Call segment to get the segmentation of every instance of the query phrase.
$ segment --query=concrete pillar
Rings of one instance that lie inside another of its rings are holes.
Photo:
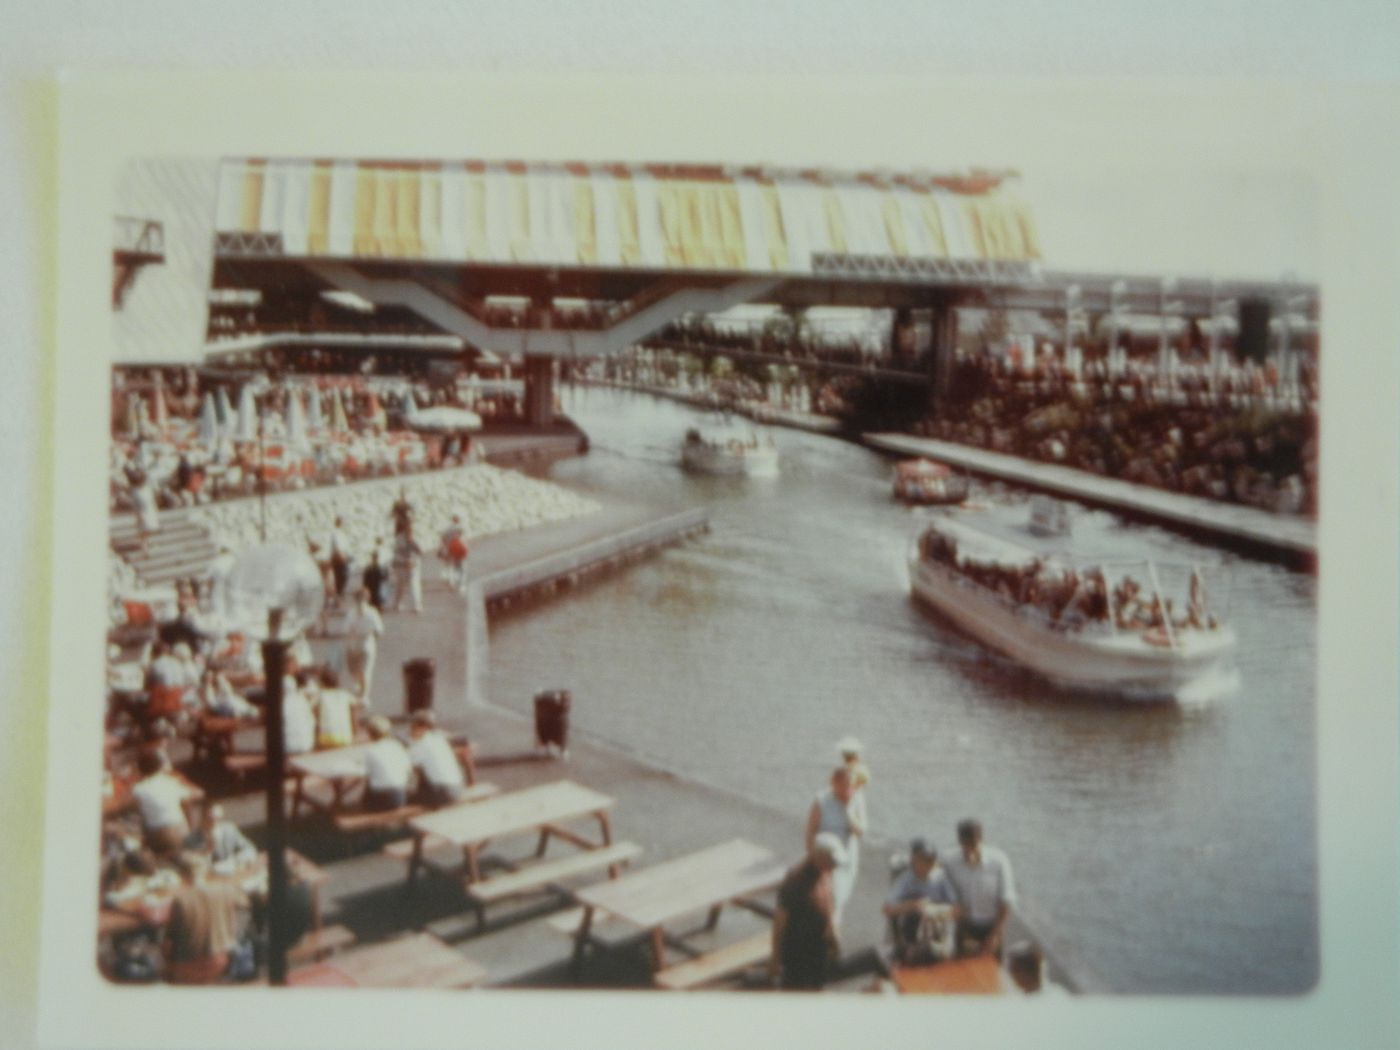
[[[553,357],[546,355],[527,354],[525,358],[525,373],[524,412],[527,424],[533,427],[544,427],[552,424],[554,399]]]
[[[936,414],[949,396],[958,335],[957,314],[953,305],[944,303],[937,306],[932,310],[930,409]]]

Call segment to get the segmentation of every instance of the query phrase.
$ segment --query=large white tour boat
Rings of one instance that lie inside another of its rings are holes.
[[[1235,633],[1207,603],[1205,576],[1202,568],[1138,560],[1091,561],[1035,549],[1029,529],[1008,528],[993,512],[944,512],[928,518],[911,545],[908,562],[911,591],[968,634],[1056,685],[1072,689],[1115,694],[1128,699],[1201,703],[1231,692],[1239,683],[1233,660]]]
[[[727,476],[772,477],[778,474],[778,451],[771,437],[754,432],[744,433],[731,429],[704,432],[693,427],[686,434],[681,453],[681,463],[687,469],[707,474]]]

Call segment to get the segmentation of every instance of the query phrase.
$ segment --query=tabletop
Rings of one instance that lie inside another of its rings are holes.
[[[430,933],[417,933],[383,943],[349,950],[335,955],[326,964],[360,987],[405,987],[458,988],[471,987],[485,980],[487,973],[483,966],[461,954]]]
[[[562,780],[500,795],[485,800],[454,805],[411,819],[410,825],[418,834],[435,835],[461,846],[470,846],[491,838],[502,837],[538,828],[543,825],[606,812],[616,803],[613,798],[568,780]]]
[[[581,904],[596,907],[640,928],[652,928],[682,916],[721,904],[731,899],[774,887],[784,879],[785,869],[770,850],[741,839],[737,839],[598,884],[578,889],[574,895]]]
[[[1012,985],[994,956],[973,956],[923,966],[893,967],[891,977],[902,994],[1009,994]]]
[[[364,777],[366,773],[366,756],[374,743],[364,743],[319,751],[305,752],[288,758],[288,764],[301,773],[331,779],[346,779]]]

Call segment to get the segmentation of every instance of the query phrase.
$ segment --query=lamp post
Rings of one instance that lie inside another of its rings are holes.
[[[324,599],[324,586],[319,569],[306,552],[289,544],[260,544],[239,554],[228,579],[229,619],[261,643],[266,695],[265,717],[267,770],[266,809],[268,872],[268,906],[269,984],[286,984],[286,908],[288,881],[285,847],[285,811],[284,798],[285,754],[283,724],[284,678],[288,648],[299,634],[318,619]]]

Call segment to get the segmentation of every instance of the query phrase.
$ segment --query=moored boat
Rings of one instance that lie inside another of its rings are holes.
[[[1031,549],[988,519],[943,512],[926,523],[910,549],[908,564],[911,592],[971,636],[1059,687],[1118,695],[1127,699],[1202,702],[1232,691],[1239,681],[1233,662],[1236,634],[1208,605],[1204,573],[1200,567],[1160,564],[1151,560],[1090,561]],[[1185,585],[1184,592],[1169,590],[1162,581]]]
[[[959,504],[966,499],[969,491],[969,484],[966,478],[957,474],[946,465],[926,458],[918,458],[899,462],[896,466],[893,487],[895,497],[905,502],[920,505]]]
[[[705,432],[693,427],[687,433],[681,450],[681,463],[687,469],[708,474],[726,476],[770,477],[778,474],[778,451],[771,437],[761,436],[756,432],[744,434],[733,430]]]

